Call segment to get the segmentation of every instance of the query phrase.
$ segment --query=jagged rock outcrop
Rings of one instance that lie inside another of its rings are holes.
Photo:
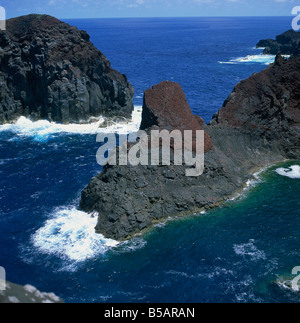
[[[0,303],[4,304],[31,303],[64,303],[61,299],[53,293],[49,293],[41,292],[33,286],[29,285],[22,286],[14,284],[10,282],[6,282],[6,291],[0,291]]]
[[[263,71],[238,84],[208,126],[200,122],[206,133],[205,169],[203,175],[196,177],[187,177],[185,173],[186,166],[105,166],[103,171],[94,178],[82,193],[80,209],[90,213],[95,212],[99,213],[96,231],[116,240],[125,240],[170,216],[184,215],[215,206],[231,197],[244,187],[255,171],[272,163],[283,161],[289,158],[296,159],[300,157],[300,57],[286,60],[278,54],[275,63]],[[154,126],[169,128],[169,124],[177,124],[177,120],[183,121],[185,113],[190,116],[185,99],[178,86],[170,86],[170,82],[165,82],[145,93],[142,129]],[[170,113],[174,104],[174,114]]]
[[[180,85],[173,82],[166,81],[154,86],[146,91],[144,97],[142,117],[142,122],[140,128],[142,130],[151,130],[151,128],[156,127],[162,130],[167,130],[170,132],[174,130],[180,130],[182,133],[186,130],[192,130],[194,134],[198,130],[203,130],[205,125],[204,121],[201,117],[193,115],[184,93]],[[212,149],[212,143],[210,137],[205,132],[205,153]]]
[[[275,147],[288,158],[295,159],[299,157],[300,135],[300,57],[287,60],[280,55],[277,55],[275,63],[261,73],[254,75],[238,84],[225,102],[222,108],[215,117],[213,124],[221,125],[228,128],[237,129],[250,138],[257,138],[256,141],[260,138],[265,142],[265,147],[273,151]]]
[[[33,120],[44,119],[61,123],[88,121],[91,116],[120,116],[130,118],[133,108],[133,87],[127,80],[126,76],[112,69],[109,61],[90,41],[89,34],[48,15],[30,15],[7,20],[7,31],[0,31],[0,124],[8,122],[14,122],[18,117],[23,116],[29,117]]]
[[[262,40],[257,44],[257,48],[264,48],[263,54],[277,55],[280,51],[283,55],[288,55],[295,56],[300,55],[300,32],[297,32],[293,30],[290,30],[278,36],[277,35],[276,40],[271,39],[263,40]]]

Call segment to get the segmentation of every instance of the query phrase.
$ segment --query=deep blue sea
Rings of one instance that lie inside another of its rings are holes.
[[[289,302],[300,302],[300,294],[282,283],[296,277],[291,275],[293,267],[300,266],[300,161],[293,161],[280,165],[274,165],[260,173],[240,197],[204,214],[196,214],[184,219],[175,219],[156,226],[149,232],[126,243],[119,244],[94,233],[95,219],[77,210],[81,191],[101,169],[96,162],[96,130],[91,126],[63,126],[42,122],[33,123],[23,118],[14,125],[0,126],[0,265],[6,269],[8,280],[20,284],[31,284],[43,291],[55,293],[67,302]],[[275,57],[261,55],[262,50],[254,47],[260,39],[271,38],[291,28],[291,18],[190,18],[65,20],[66,22],[88,31],[94,44],[109,58],[113,67],[126,75],[135,88],[134,103],[138,111],[142,105],[143,93],[148,87],[166,80],[178,82],[183,88],[193,112],[202,116],[207,123],[221,107],[224,101],[238,82],[267,67]],[[132,123],[132,128],[138,127],[139,112]]]

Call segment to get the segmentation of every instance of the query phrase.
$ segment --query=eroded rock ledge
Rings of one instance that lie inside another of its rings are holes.
[[[81,31],[55,18],[45,15],[30,15],[7,20],[7,31],[0,31],[0,124],[13,122],[21,116],[29,117],[33,120],[44,119],[61,123],[75,123],[88,121],[91,116],[96,117],[102,115],[110,117],[117,116],[130,118],[133,110],[133,87],[127,80],[126,76],[112,69],[109,61],[90,41],[90,37],[85,31]]]
[[[154,126],[160,129],[169,128],[174,126],[205,129],[206,135],[205,170],[203,175],[198,177],[185,177],[185,166],[106,166],[103,171],[94,178],[82,193],[80,209],[90,213],[97,211],[99,215],[96,231],[116,240],[125,240],[170,216],[191,214],[205,208],[216,206],[243,188],[255,170],[270,164],[288,159],[300,159],[300,56],[287,61],[278,55],[276,62],[263,71],[238,84],[208,126],[199,118],[195,118],[188,107],[185,97],[179,85],[175,83],[165,82],[145,92],[143,114],[142,128],[148,129]]]

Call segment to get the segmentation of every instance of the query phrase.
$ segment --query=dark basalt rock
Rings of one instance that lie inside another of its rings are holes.
[[[99,213],[96,231],[116,240],[125,240],[170,216],[186,215],[218,205],[244,188],[246,182],[253,178],[253,173],[265,166],[288,159],[300,159],[300,56],[286,61],[279,55],[276,62],[263,71],[238,84],[208,126],[201,124],[207,134],[204,175],[197,177],[185,177],[185,166],[105,166],[103,171],[94,178],[82,193],[80,209],[90,213],[95,212]],[[169,82],[165,82],[145,92],[142,129],[154,126],[170,128],[184,124],[193,127],[195,121],[187,107],[186,100],[179,85],[173,85]]]
[[[53,293],[49,293],[41,292],[34,287],[30,285],[21,286],[14,284],[10,282],[6,282],[6,291],[0,291],[0,303],[5,304],[13,304],[20,303],[24,304],[35,303],[64,303],[61,299]]]
[[[44,119],[60,123],[85,122],[92,116],[97,117],[101,115],[110,117],[119,116],[130,118],[133,110],[133,87],[127,80],[126,76],[112,69],[109,61],[90,41],[89,34],[48,15],[29,15],[7,20],[7,31],[0,31],[0,124],[14,121],[21,116],[29,117],[33,120]]]
[[[238,129],[249,136],[255,136],[264,139],[270,146],[275,145],[290,158],[296,158],[299,156],[300,134],[299,128],[300,124],[300,57],[287,60],[279,55],[276,58],[275,63],[262,72],[254,75],[238,84],[225,102],[224,106],[215,117],[214,123],[234,129]]]
[[[270,39],[265,40],[261,40],[257,45],[257,48],[264,48],[263,54],[277,55],[280,51],[283,55],[287,55],[296,56],[300,54],[300,32],[297,32],[293,30],[290,30],[276,37],[276,40]]]

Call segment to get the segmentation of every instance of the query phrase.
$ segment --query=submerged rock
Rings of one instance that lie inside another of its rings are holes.
[[[29,117],[34,121],[41,119],[62,123],[76,123],[86,121],[91,117],[108,116],[108,117],[119,116],[130,118],[133,110],[133,87],[127,80],[126,76],[112,69],[109,61],[90,41],[89,34],[48,15],[29,15],[7,20],[7,31],[0,31],[0,124],[13,122],[21,116]]]
[[[205,139],[205,169],[203,175],[196,177],[186,177],[186,165],[180,166],[114,166],[106,165],[101,173],[96,176],[82,193],[80,209],[90,213],[97,211],[99,215],[96,231],[114,240],[125,240],[142,231],[149,228],[155,223],[171,216],[188,215],[203,209],[214,207],[243,189],[255,171],[268,165],[288,159],[300,159],[300,56],[286,61],[278,56],[277,61],[265,70],[238,84],[208,126],[199,118],[193,117],[180,86],[170,82],[164,82],[145,92],[141,130],[156,127],[160,129],[204,129],[206,134]]]

